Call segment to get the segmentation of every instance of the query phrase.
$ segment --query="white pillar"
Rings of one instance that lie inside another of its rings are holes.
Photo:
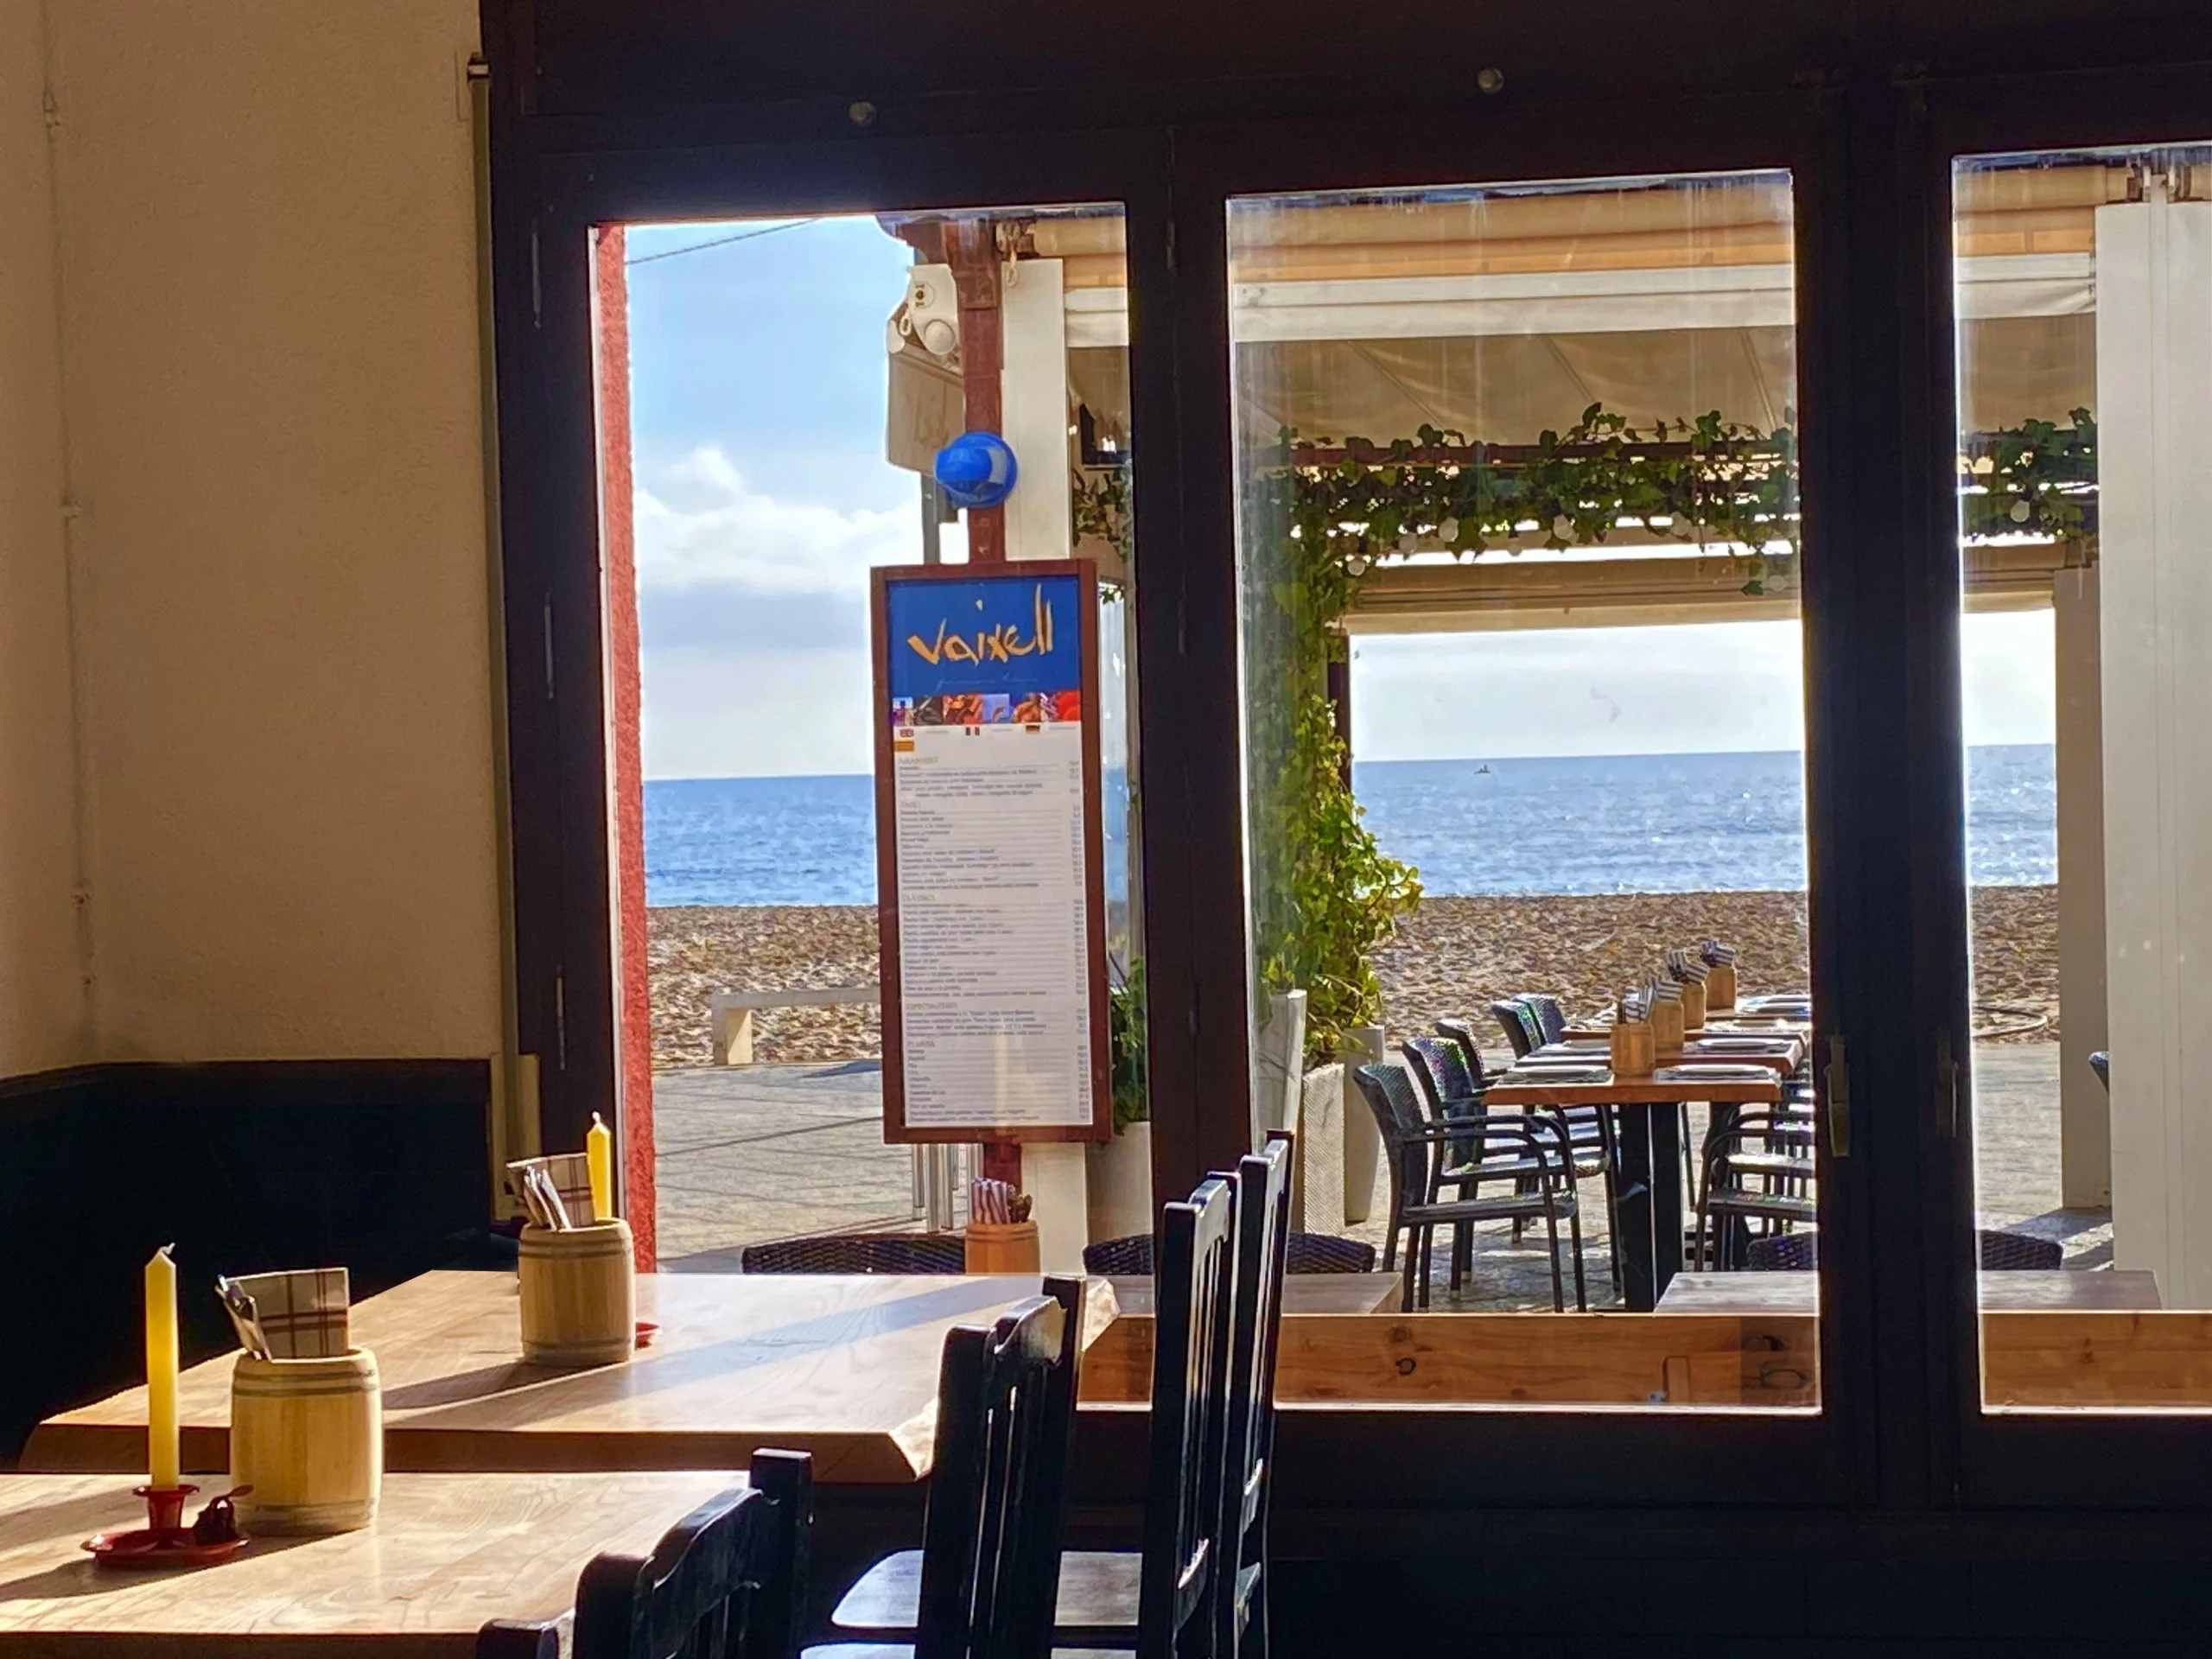
[[[1069,558],[1073,546],[1072,508],[1069,473],[1069,392],[1062,261],[1039,258],[1005,264],[1001,312],[1003,340],[1001,435],[1014,452],[1020,474],[1006,505],[1007,550],[1009,560]]]
[[[2113,1205],[2117,1265],[2153,1270],[2167,1306],[2212,1308],[2212,978],[2198,967],[2212,941],[2212,203],[2170,202],[2154,177],[2144,201],[2096,209],[2097,342],[2106,874]]]
[[[2063,569],[2054,574],[2056,714],[2057,927],[2062,1040],[2060,1063],[2062,1203],[2068,1208],[2103,1208],[2112,1202],[2112,1137],[2108,1093],[2089,1066],[2088,1056],[2107,1048],[2107,951],[2098,570],[2090,566]]]

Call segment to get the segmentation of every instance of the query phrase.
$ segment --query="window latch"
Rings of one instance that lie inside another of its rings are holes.
[[[1832,1034],[1827,1039],[1827,1058],[1823,1071],[1830,1155],[1840,1159],[1851,1155],[1851,1107],[1848,1071],[1844,1038]]]
[[[1942,1139],[1952,1140],[1957,1136],[1960,1114],[1960,1068],[1955,1056],[1950,1032],[1939,1030],[1936,1037],[1936,1082],[1938,1130]]]

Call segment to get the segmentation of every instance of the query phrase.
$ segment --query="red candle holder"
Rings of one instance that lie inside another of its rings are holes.
[[[183,1511],[188,1500],[200,1490],[195,1484],[185,1484],[172,1487],[143,1486],[133,1489],[133,1495],[146,1500],[149,1519],[147,1529],[159,1537],[184,1531]]]

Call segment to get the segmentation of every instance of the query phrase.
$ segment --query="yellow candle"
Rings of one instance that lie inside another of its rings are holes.
[[[615,1219],[613,1196],[612,1135],[597,1113],[594,1113],[592,1127],[588,1130],[586,1152],[594,1220],[601,1223]]]
[[[180,1365],[175,1267],[166,1245],[154,1254],[144,1269],[144,1308],[149,1413],[149,1484],[156,1488],[173,1488],[181,1484],[180,1436],[177,1397]]]

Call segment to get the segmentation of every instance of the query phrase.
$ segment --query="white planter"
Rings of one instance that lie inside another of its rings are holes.
[[[1343,1116],[1346,1070],[1340,1063],[1316,1067],[1304,1074],[1300,1113],[1297,1179],[1294,1184],[1292,1224],[1294,1230],[1335,1233],[1344,1225]]]
[[[1344,1076],[1342,1184],[1345,1224],[1355,1224],[1366,1221],[1370,1215],[1382,1151],[1380,1130],[1353,1074],[1357,1065],[1387,1059],[1386,1033],[1381,1026],[1356,1027],[1349,1033]]]
[[[1259,1147],[1269,1129],[1286,1128],[1297,1131],[1300,1116],[1306,992],[1300,988],[1268,997],[1266,1020],[1258,1034],[1252,1145]]]
[[[1088,1232],[1091,1243],[1154,1231],[1154,1212],[1151,1191],[1151,1124],[1146,1122],[1131,1124],[1106,1143],[1090,1145],[1086,1150],[1088,1171]]]

